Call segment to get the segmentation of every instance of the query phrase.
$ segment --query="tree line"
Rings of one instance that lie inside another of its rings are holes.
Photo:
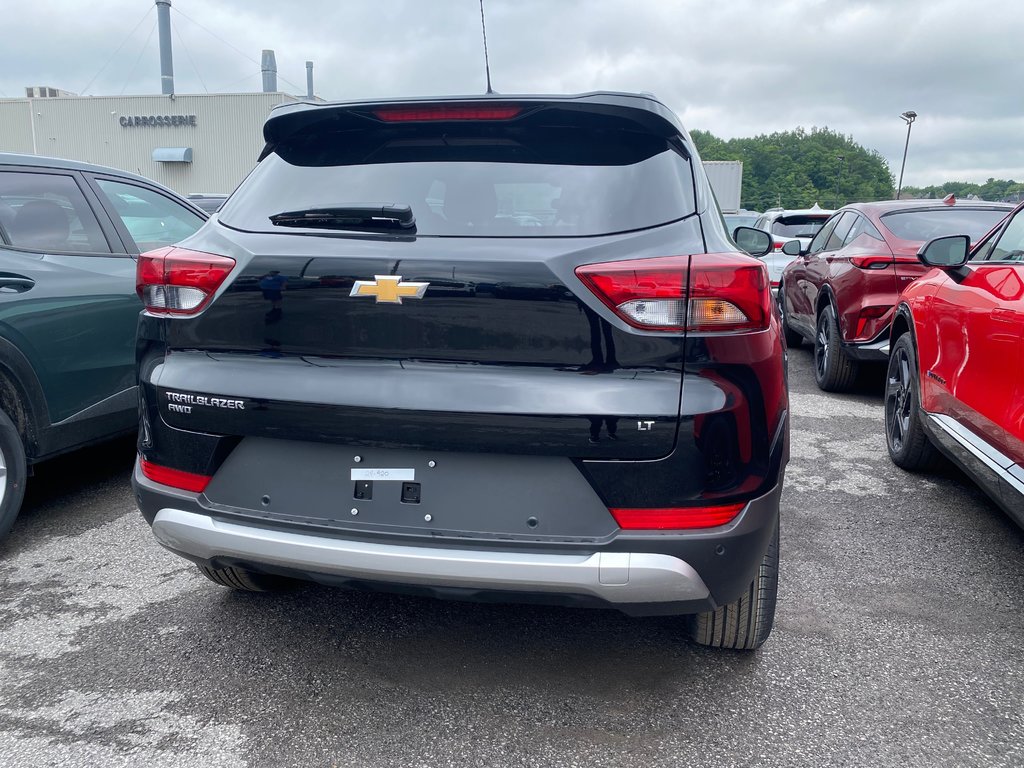
[[[738,160],[743,161],[742,208],[763,211],[770,207],[805,208],[817,204],[824,208],[837,208],[847,203],[893,199],[895,195],[895,180],[886,160],[877,152],[855,142],[851,136],[845,136],[826,127],[779,132],[748,138],[722,139],[707,131],[693,130],[691,135],[703,160]],[[990,178],[983,184],[953,181],[924,187],[903,186],[901,198],[941,198],[951,193],[960,198],[973,195],[985,200],[1019,200],[1024,198],[1024,183]]]
[[[992,201],[1010,200],[1016,202],[1024,198],[1024,183],[1008,180],[990,178],[982,184],[952,181],[939,185],[933,185],[922,187],[904,186],[901,197],[936,198],[942,198],[952,193],[958,198],[964,198],[973,195],[985,200]]]
[[[703,160],[738,160],[743,161],[742,208],[762,211],[770,207],[805,208],[817,204],[824,208],[836,208],[848,202],[892,199],[895,191],[894,181],[887,163],[879,153],[857,144],[852,138],[826,128],[798,129],[747,138],[724,140],[706,131],[694,130],[691,135]]]

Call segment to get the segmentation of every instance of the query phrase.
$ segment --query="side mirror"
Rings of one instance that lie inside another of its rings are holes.
[[[970,237],[966,235],[951,235],[933,239],[922,245],[917,254],[919,260],[927,266],[945,269],[956,269],[964,266],[968,260],[970,245]]]
[[[782,249],[781,249],[784,254],[791,256],[799,256],[803,252],[799,240],[789,240],[784,243]]]
[[[762,230],[756,229],[749,227],[741,226],[734,229],[733,238],[740,249],[754,257],[761,257],[767,254],[772,250],[773,244],[772,238],[770,234]]]

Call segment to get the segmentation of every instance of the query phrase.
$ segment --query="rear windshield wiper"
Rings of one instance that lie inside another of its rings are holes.
[[[399,231],[405,233],[415,232],[416,227],[415,220],[411,207],[392,204],[371,203],[367,204],[350,204],[282,212],[268,217],[275,226],[326,229],[372,231]]]

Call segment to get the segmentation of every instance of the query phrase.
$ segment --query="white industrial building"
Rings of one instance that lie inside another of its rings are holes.
[[[307,62],[307,95],[297,97],[278,91],[275,52],[263,51],[263,92],[183,95],[174,93],[170,22],[170,0],[156,0],[160,34],[161,72],[161,95],[123,96],[78,96],[52,87],[26,86],[26,97],[0,99],[0,152],[28,153],[94,163],[130,171],[151,178],[180,193],[230,193],[255,164],[263,145],[262,126],[273,106],[299,99],[313,99],[312,62]]]
[[[180,193],[230,193],[252,168],[263,147],[262,125],[273,106],[295,99],[290,95],[278,93],[257,93],[106,97],[60,97],[0,99],[0,151],[36,154],[94,163],[134,172],[154,180]]]

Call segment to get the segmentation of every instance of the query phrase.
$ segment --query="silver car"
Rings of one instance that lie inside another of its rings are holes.
[[[823,209],[816,204],[809,209],[791,209],[775,208],[767,210],[752,226],[770,233],[773,238],[773,250],[763,258],[768,268],[771,285],[777,288],[783,269],[796,257],[782,252],[783,245],[790,240],[798,240],[802,249],[806,249],[814,236],[835,211]]]

